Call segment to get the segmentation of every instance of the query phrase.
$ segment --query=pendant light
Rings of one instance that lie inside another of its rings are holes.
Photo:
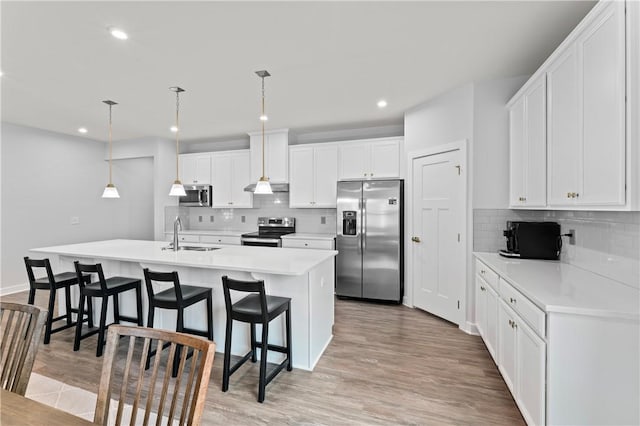
[[[112,180],[112,109],[113,105],[117,105],[117,103],[111,100],[106,100],[102,101],[109,106],[109,122],[108,126],[109,130],[108,137],[109,135],[109,182],[106,186],[102,194],[102,198],[120,198],[117,188],[113,185]]]
[[[262,79],[261,113],[260,117],[262,133],[262,175],[256,185],[254,193],[257,194],[271,194],[273,193],[270,185],[269,178],[265,176],[265,123],[268,119],[265,113],[265,98],[264,79],[270,76],[269,72],[265,70],[256,71],[256,74]]]
[[[175,86],[177,87],[171,87],[168,89],[176,93],[176,119],[175,124],[176,132],[175,130],[176,138],[176,179],[173,184],[170,191],[169,196],[186,196],[186,193],[184,187],[179,178],[179,133],[180,129],[179,124],[179,97],[180,93],[186,91],[182,88]]]

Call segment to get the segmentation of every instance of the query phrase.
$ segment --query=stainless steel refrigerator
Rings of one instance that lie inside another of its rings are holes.
[[[339,253],[336,259],[336,296],[402,302],[403,293],[403,237],[404,231],[403,212],[403,180],[369,180],[367,181],[339,181],[337,188],[337,235],[336,242]]]

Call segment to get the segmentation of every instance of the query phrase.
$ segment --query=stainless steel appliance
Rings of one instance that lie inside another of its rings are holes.
[[[505,257],[514,257],[526,259],[535,259],[558,260],[560,255],[562,244],[560,226],[557,222],[537,222],[515,221],[507,221],[507,229],[502,232],[506,239],[507,250],[499,250],[499,254]]]
[[[186,196],[179,197],[179,204],[182,206],[211,207],[212,203],[212,185],[194,184],[185,184],[184,187],[186,194]]]
[[[278,247],[282,246],[281,236],[286,234],[295,233],[295,218],[287,217],[278,218],[258,217],[258,231],[256,232],[249,233],[241,235],[241,244],[247,246]]]
[[[404,231],[403,180],[371,180],[369,181],[339,181],[337,188],[337,229],[336,248],[339,252],[336,261],[336,296],[393,301],[401,303],[403,295],[403,235]]]

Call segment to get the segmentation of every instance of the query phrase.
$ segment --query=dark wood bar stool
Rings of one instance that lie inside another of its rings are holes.
[[[80,283],[80,291],[79,316],[84,315],[83,311],[85,299],[89,300],[89,306],[91,298],[98,297],[102,299],[101,308],[100,321],[98,325],[98,329],[89,331],[83,335],[81,322],[77,322],[73,350],[78,352],[80,345],[80,341],[88,337],[97,333],[98,337],[96,356],[100,357],[103,352],[105,341],[105,333],[107,329],[106,319],[109,297],[113,297],[114,312],[113,315],[115,324],[119,324],[121,320],[135,323],[139,326],[143,326],[142,307],[141,279],[116,276],[105,279],[101,264],[80,264],[77,260],[74,263],[78,280],[82,277],[83,273],[95,273],[98,277],[98,281],[87,284]],[[121,315],[119,309],[118,295],[131,290],[135,290],[136,296],[137,314],[136,318]]]
[[[49,344],[51,335],[58,332],[75,326],[76,322],[72,321],[72,313],[79,313],[78,309],[72,308],[71,303],[71,286],[78,284],[78,277],[75,272],[65,272],[58,274],[53,274],[49,259],[31,259],[28,257],[24,257],[24,261],[26,266],[30,288],[28,298],[28,304],[33,305],[35,301],[36,290],[49,290],[49,300],[47,317],[45,321],[45,327],[44,344]],[[66,314],[58,317],[53,317],[57,290],[65,288],[65,302]],[[92,309],[90,303],[87,309],[88,314],[86,319],[81,315],[77,315],[80,322],[88,321],[89,327],[93,327],[92,318]],[[44,268],[46,272],[46,277],[39,278],[35,279],[34,268]],[[53,323],[61,320],[66,320],[66,324],[52,330]],[[84,283],[90,282],[90,276],[85,274],[82,278]]]
[[[174,271],[168,273],[151,271],[147,268],[143,268],[149,303],[147,327],[153,328],[154,320],[155,308],[177,310],[177,316],[176,331],[206,337],[208,340],[213,341],[212,289],[205,287],[186,285],[181,285],[179,279],[178,273]],[[184,327],[184,309],[200,301],[206,301],[207,317],[207,330],[203,331]],[[153,282],[169,282],[173,283],[173,287],[167,289],[156,293],[153,287]],[[175,355],[172,376],[177,377],[179,364],[181,347],[179,346]],[[155,350],[148,352],[146,368],[149,368],[150,358],[156,354]],[[169,345],[165,344],[163,350]]]
[[[259,346],[261,353],[261,358],[258,393],[258,402],[262,403],[265,398],[265,388],[282,369],[286,367],[287,371],[292,371],[291,356],[291,333],[290,298],[265,295],[264,281],[238,281],[223,275],[222,279],[227,316],[226,323],[225,351],[224,356],[222,391],[226,392],[229,387],[229,377],[250,358],[253,363],[257,361],[256,350]],[[232,326],[233,320],[250,323],[251,337],[251,350],[232,366],[230,366],[232,333]],[[286,314],[286,347],[268,344],[269,323],[285,311]],[[266,370],[268,349],[286,354],[286,359],[273,369],[267,377]],[[230,290],[253,293],[233,304],[231,303]],[[260,342],[256,342],[256,324],[262,324],[262,338]]]

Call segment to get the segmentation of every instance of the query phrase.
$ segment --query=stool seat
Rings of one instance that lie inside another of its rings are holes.
[[[130,289],[134,289],[142,283],[140,279],[116,276],[114,277],[106,278],[104,282],[107,293],[125,291]],[[87,284],[84,288],[85,295],[97,296],[101,296],[105,293],[102,288],[100,281]]]
[[[55,284],[55,288],[58,289],[69,286],[77,284],[77,275],[73,272],[65,272],[53,275]],[[49,277],[43,277],[36,279],[33,283],[33,287],[37,289],[47,289],[51,288]],[[86,283],[90,281],[90,275],[84,275],[83,277]]]
[[[245,322],[262,322],[262,309],[260,295],[255,293],[247,296],[232,305],[232,316],[237,320],[236,316],[255,317],[251,320]],[[268,318],[270,320],[276,317],[286,310],[291,300],[292,299],[283,297],[266,295],[265,294]]]
[[[189,302],[203,300],[207,294],[211,292],[210,288],[196,286],[184,285],[181,284],[181,288],[183,301],[184,304],[192,304]],[[173,287],[152,295],[156,301],[154,302],[166,304],[177,304],[177,297],[175,289]]]

